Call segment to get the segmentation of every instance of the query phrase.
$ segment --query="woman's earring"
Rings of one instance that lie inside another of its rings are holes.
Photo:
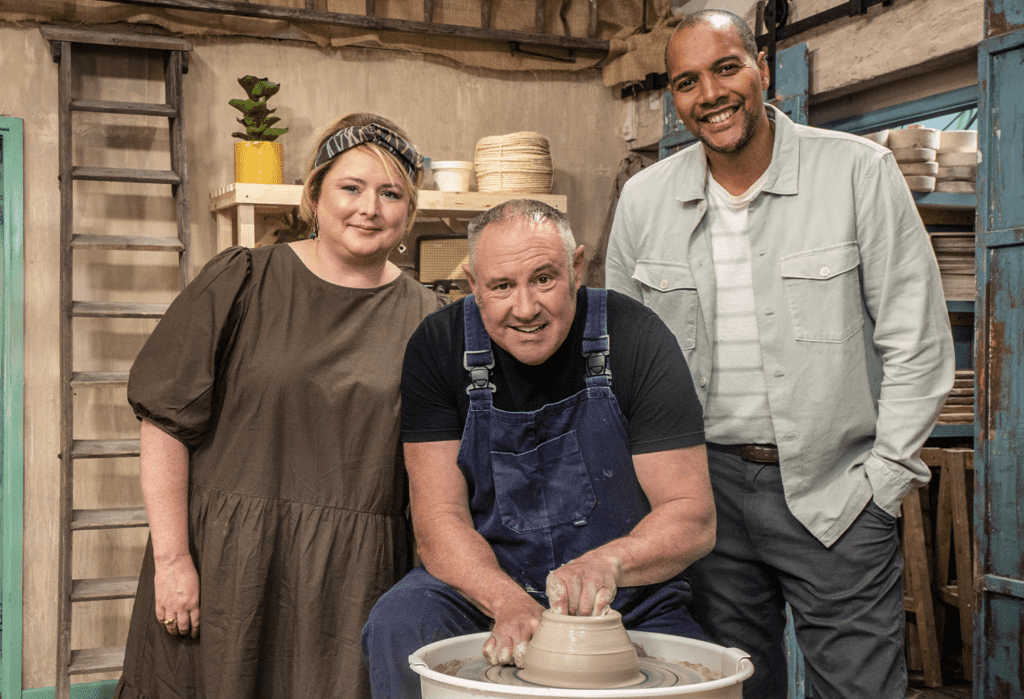
[[[313,217],[311,230],[309,235],[309,239],[316,239],[318,236],[318,218],[316,213],[314,213]]]

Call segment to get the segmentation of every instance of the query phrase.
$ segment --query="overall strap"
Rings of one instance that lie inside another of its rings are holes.
[[[464,303],[465,349],[463,357],[463,364],[470,376],[470,384],[465,388],[472,402],[480,400],[490,403],[496,387],[489,380],[489,370],[495,366],[490,340],[485,328],[474,295],[465,296]]]
[[[611,385],[611,374],[609,357],[610,351],[610,342],[607,330],[607,293],[605,289],[597,289],[587,288],[587,315],[582,346],[582,352],[586,362],[586,371],[585,380],[588,388]]]

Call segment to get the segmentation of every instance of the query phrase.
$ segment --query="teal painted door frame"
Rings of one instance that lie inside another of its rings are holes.
[[[3,430],[0,445],[0,586],[2,605],[2,637],[0,641],[0,696],[11,699],[20,698],[22,691],[22,607],[24,418],[24,227],[23,120],[10,117],[0,117],[0,204],[2,208],[2,257],[0,272],[3,294],[0,310],[0,388],[3,407]]]
[[[979,319],[976,325],[976,368],[982,401],[976,404],[975,469],[974,509],[977,568],[975,579],[974,698],[1024,697],[1024,544],[1020,535],[1024,525],[1024,424],[1024,306],[1020,303],[1024,289],[1024,92],[1024,28],[984,40],[979,47],[979,154],[976,247]],[[1016,19],[1024,24],[1024,12],[1018,6]]]

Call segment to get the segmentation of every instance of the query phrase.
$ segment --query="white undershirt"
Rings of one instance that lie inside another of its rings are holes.
[[[710,175],[707,188],[708,210],[706,223],[710,236],[717,287],[711,378],[705,414],[705,433],[708,441],[728,444],[747,443],[776,443],[772,426],[755,314],[748,218],[749,205],[761,191],[767,178],[767,171],[747,191],[738,196],[731,195]]]

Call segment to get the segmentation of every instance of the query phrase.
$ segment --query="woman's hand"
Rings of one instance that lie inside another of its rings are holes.
[[[198,636],[199,627],[199,579],[193,560],[189,554],[188,505],[189,454],[185,445],[148,421],[143,421],[141,429],[140,483],[149,523],[155,567],[155,614],[170,634]]]
[[[199,597],[199,578],[190,555],[185,554],[171,557],[168,561],[155,562],[155,610],[157,618],[170,635],[189,635],[193,638],[198,637],[200,620]]]

